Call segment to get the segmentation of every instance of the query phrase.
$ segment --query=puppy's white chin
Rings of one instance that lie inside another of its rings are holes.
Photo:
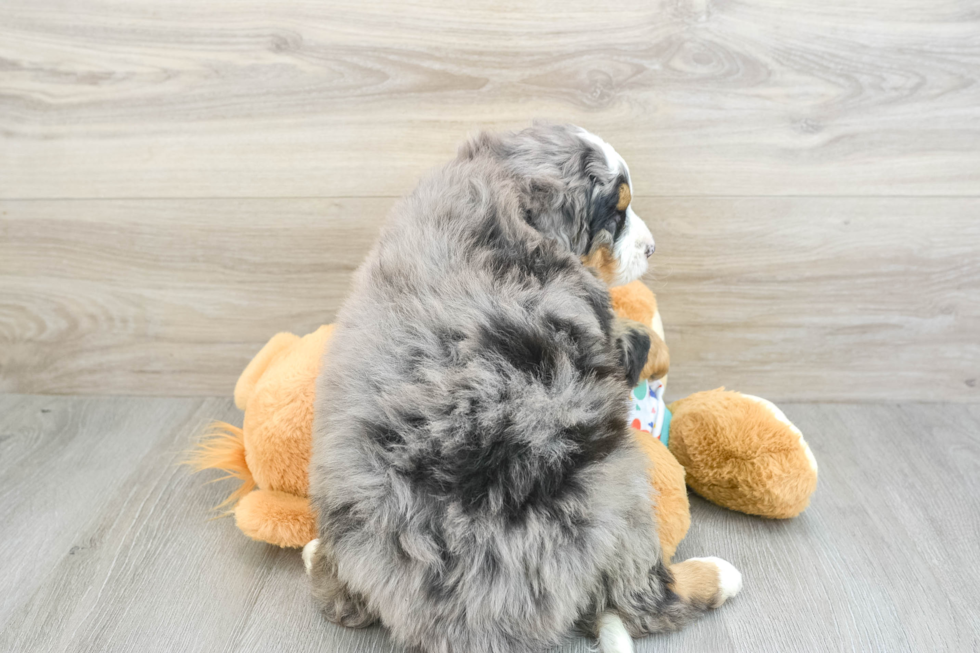
[[[627,284],[642,277],[647,271],[649,266],[648,261],[644,256],[627,257],[627,260],[620,260],[620,265],[612,282],[610,285],[614,287]]]
[[[610,285],[615,286],[623,285],[640,278],[647,271],[649,266],[647,252],[648,248],[652,250],[654,243],[653,237],[645,223],[629,207],[624,231],[615,245],[615,257],[619,263],[613,279]]]

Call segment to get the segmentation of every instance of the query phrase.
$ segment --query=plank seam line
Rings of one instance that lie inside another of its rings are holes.
[[[153,201],[262,201],[303,200],[398,199],[406,195],[312,195],[310,196],[206,196],[141,197],[137,196],[125,197],[16,197],[8,198],[0,197],[0,202],[66,202]],[[757,194],[741,195],[713,194],[701,195],[650,195],[636,194],[633,199],[659,199],[663,200],[676,199],[869,199],[949,199],[972,200],[980,199],[980,195],[914,195],[902,194],[838,195],[834,194],[761,195]]]

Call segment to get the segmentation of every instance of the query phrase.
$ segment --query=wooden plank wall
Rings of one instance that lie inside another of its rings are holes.
[[[980,377],[980,5],[971,1],[712,0],[459,2],[260,0],[7,0],[0,5],[0,390],[34,393],[227,395],[248,358],[277,330],[304,332],[331,320],[388,207],[427,169],[451,157],[458,142],[479,128],[519,128],[535,117],[578,123],[608,138],[630,163],[640,212],[659,241],[650,283],[659,295],[672,351],[671,395],[724,385],[782,400],[979,400]]]

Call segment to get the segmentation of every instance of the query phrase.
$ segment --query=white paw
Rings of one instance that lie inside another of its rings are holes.
[[[311,572],[313,557],[319,545],[319,539],[314,539],[305,545],[302,552],[302,556],[307,574]]]
[[[742,578],[742,574],[730,563],[720,558],[712,557],[697,558],[699,560],[712,563],[718,568],[719,576],[719,590],[722,602],[738,594],[742,588],[743,583]]]
[[[603,612],[598,619],[598,636],[600,653],[634,653],[633,642],[621,619],[617,614],[610,612]]]

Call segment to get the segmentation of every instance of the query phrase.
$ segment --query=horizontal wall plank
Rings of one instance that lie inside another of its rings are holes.
[[[781,400],[980,400],[980,198],[638,198],[635,204],[659,242],[650,284],[658,294],[672,352],[671,395],[676,396],[723,385]],[[229,394],[246,362],[273,333],[283,330],[304,333],[332,320],[346,293],[351,274],[369,248],[393,199],[337,199],[0,201],[0,390],[13,392],[211,395]]]
[[[980,395],[980,199],[685,198],[647,201],[645,216],[659,237],[657,264],[650,284],[661,302],[672,358],[671,390],[674,397],[719,386],[780,399],[855,401],[878,400],[936,401],[941,399],[976,401]]]
[[[332,319],[345,294],[351,273],[364,257],[391,200],[313,200],[76,201],[0,202],[0,389],[30,388],[45,393],[222,394],[230,390],[244,363],[278,330],[307,332]]]
[[[631,163],[638,195],[975,195],[980,181],[980,29],[976,7],[968,2],[851,2],[751,0],[744,2],[639,0],[509,3],[405,2],[220,0],[204,3],[193,0],[9,0],[0,5],[0,198],[297,197],[398,196],[410,189],[422,171],[447,159],[469,131],[523,126],[534,116],[579,123],[607,137]]]

